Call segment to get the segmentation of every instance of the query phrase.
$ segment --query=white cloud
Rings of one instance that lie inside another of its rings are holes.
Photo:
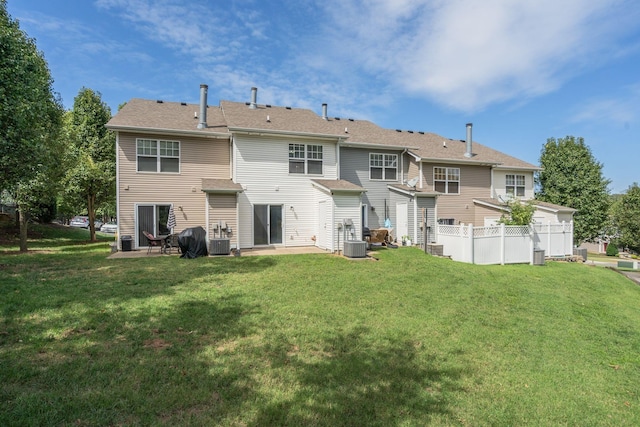
[[[264,97],[273,97],[269,102],[302,106],[332,101],[344,111],[370,111],[377,106],[390,104],[395,92],[426,98],[444,107],[467,112],[479,111],[492,104],[503,102],[520,102],[556,90],[572,77],[610,56],[623,55],[625,47],[616,45],[616,37],[623,37],[625,25],[639,16],[640,8],[632,0],[539,0],[530,2],[517,0],[326,0],[322,3],[304,2],[281,2],[276,13],[273,6],[247,0],[238,0],[221,4],[186,4],[178,0],[97,0],[95,5],[132,23],[141,36],[189,57],[192,62],[185,65],[210,78],[222,94],[232,99],[244,99],[251,86],[259,86]],[[295,21],[284,21],[284,16],[295,16]]]
[[[584,105],[580,105],[569,121],[573,123],[604,124],[609,124],[614,123],[625,127],[640,120],[640,83],[624,88],[624,94],[614,97],[610,97],[594,99],[587,101]]]
[[[477,111],[493,103],[540,95],[554,90],[590,63],[592,55],[609,55],[615,35],[622,36],[626,24],[638,17],[638,6],[631,2],[615,0],[540,0],[533,2],[514,0],[430,0],[379,0],[368,2],[357,0],[340,0],[327,2],[327,10],[338,27],[331,31],[334,49],[342,49],[342,58],[352,58],[353,65],[361,64],[371,75],[384,74],[391,84],[409,93],[425,95],[448,107],[466,111]]]

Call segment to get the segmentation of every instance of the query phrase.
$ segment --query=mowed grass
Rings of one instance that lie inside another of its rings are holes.
[[[390,426],[640,425],[640,287],[612,270],[575,263],[548,263],[543,266],[474,266],[429,256],[414,248],[376,251],[378,261],[345,259],[331,255],[293,255],[258,257],[181,259],[175,256],[108,260],[108,243],[91,244],[72,238],[61,244],[59,235],[42,250],[24,255],[0,255],[0,425],[51,425]]]

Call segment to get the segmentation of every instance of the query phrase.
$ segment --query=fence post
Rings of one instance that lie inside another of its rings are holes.
[[[475,263],[474,256],[474,248],[475,244],[474,239],[474,233],[473,224],[468,224],[469,245],[469,249],[470,261],[473,265]]]
[[[501,265],[505,265],[505,236],[506,228],[504,223],[500,223],[500,259]]]
[[[529,224],[530,247],[530,265],[533,265],[534,261],[534,252],[535,246],[534,244],[535,230],[534,226],[531,224]]]
[[[551,221],[548,221],[547,226],[547,251],[551,257],[552,254],[553,256],[551,249],[552,249],[551,242]]]

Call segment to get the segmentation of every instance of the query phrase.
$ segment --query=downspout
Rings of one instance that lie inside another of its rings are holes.
[[[121,219],[120,212],[120,178],[119,165],[120,165],[118,153],[119,149],[119,132],[116,132],[115,154],[116,156],[116,209],[117,229],[115,234],[116,242],[115,242],[117,249],[121,251],[122,249],[120,245],[120,238],[119,240],[120,232]]]
[[[422,189],[424,184],[423,185],[424,179],[423,168],[423,164],[421,160],[419,163],[419,167],[420,185],[420,189]]]
[[[339,138],[338,141],[336,145],[336,158],[337,172],[336,170],[337,179],[341,179],[341,173],[340,154],[340,145],[341,141]]]
[[[205,227],[206,233],[206,242],[210,242],[210,207],[209,209],[210,194],[209,192],[205,192],[205,213],[206,229]]]
[[[405,155],[408,151],[408,149],[406,147],[401,154],[401,177],[400,181],[401,183],[405,183],[406,182],[405,178],[404,169],[404,161]]]
[[[233,142],[233,135],[231,135],[229,141],[229,167],[230,179],[235,182],[234,179],[234,163]]]
[[[414,192],[413,197],[413,208],[414,212],[413,219],[413,224],[414,232],[413,241],[416,245],[418,242],[418,213],[417,202],[417,198]]]
[[[492,166],[490,170],[490,198],[497,198],[497,196],[495,192],[494,183],[494,170],[495,166]]]

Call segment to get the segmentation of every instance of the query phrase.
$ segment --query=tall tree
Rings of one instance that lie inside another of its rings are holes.
[[[640,186],[635,182],[622,197],[618,198],[612,207],[612,220],[614,227],[618,234],[618,242],[621,246],[626,247],[636,252],[640,252]]]
[[[602,165],[593,156],[589,148],[581,137],[568,136],[560,139],[549,138],[541,151],[540,163],[543,169],[537,175],[538,190],[535,198],[540,200],[577,209],[574,219],[574,243],[579,244],[586,240],[594,238],[601,234],[607,220],[609,204],[608,187],[610,181],[604,178],[602,174]]]
[[[35,41],[20,29],[18,21],[12,19],[7,11],[6,0],[0,0],[0,189],[7,190],[16,198],[20,220],[20,251],[27,251],[27,229],[29,210],[34,206],[30,203],[38,181],[42,184],[51,183],[52,179],[44,175],[55,162],[54,158],[63,109],[59,99],[52,90],[53,81],[42,53],[37,50]]]
[[[66,135],[71,149],[71,161],[73,166],[69,168],[65,181],[66,185],[65,204],[88,211],[91,240],[95,242],[95,221],[97,207],[103,207],[106,211],[110,205],[115,205],[115,136],[105,128],[105,124],[111,119],[111,109],[102,101],[100,93],[83,87],[75,98],[73,109],[67,113],[65,120]]]

